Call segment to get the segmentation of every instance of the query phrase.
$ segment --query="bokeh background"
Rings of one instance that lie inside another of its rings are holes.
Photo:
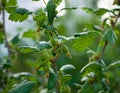
[[[58,17],[55,21],[55,26],[60,30],[58,30],[60,35],[70,36],[74,34],[75,33],[81,32],[86,28],[90,29],[92,25],[101,25],[99,24],[101,20],[108,16],[109,15],[105,15],[101,18],[97,17],[98,16],[88,14],[81,9],[83,7],[88,7],[94,9],[100,8],[104,8],[111,9],[118,6],[112,6],[113,0],[68,0],[63,0],[63,1],[59,7],[58,10],[65,7],[78,7],[78,9],[77,10],[67,11],[63,11],[60,13],[59,13]],[[67,72],[68,73],[72,74],[73,76],[70,82],[69,82],[72,89],[72,93],[77,93],[77,89],[74,85],[74,83],[79,83],[81,78],[80,72],[81,68],[87,64],[89,60],[89,56],[86,52],[86,50],[82,51],[77,51],[72,48],[69,45],[70,52],[72,56],[72,58],[71,60],[67,58],[64,54],[60,56],[60,57],[57,62],[59,69],[62,65],[67,64],[71,64],[75,66],[76,68],[75,70]],[[18,22],[16,23],[9,20],[8,19],[9,14],[6,13],[6,28],[7,34],[9,41],[13,39],[17,34],[21,34],[19,35],[19,39],[25,31],[31,30],[35,31],[36,29],[36,25],[32,19],[32,17],[28,17],[30,18],[26,21],[21,23]],[[19,55],[15,61],[14,62],[14,66],[12,67],[12,71],[13,73],[24,72],[32,72],[33,74],[33,70],[31,67],[30,62],[36,58],[37,54],[33,53],[31,54],[17,54]],[[107,65],[120,59],[120,40],[118,36],[118,40],[115,45],[108,45],[104,55],[104,60]],[[18,0],[18,6],[26,8],[32,11],[35,11],[40,8],[44,8],[45,6],[42,0],[38,1],[26,0]],[[120,68],[117,68],[111,72],[111,80],[114,81],[109,84],[111,84],[112,92],[110,93],[119,93],[120,89]],[[2,43],[0,43],[0,58],[6,57],[7,55],[7,49],[6,49],[4,44]],[[21,40],[20,45],[34,45],[34,40],[30,38],[26,38]],[[99,37],[88,47],[91,49],[95,51],[96,51],[98,45]],[[120,29],[120,27],[119,20],[116,27],[119,31]],[[47,38],[45,37],[41,37],[41,40],[47,40]],[[0,15],[0,20],[2,23],[2,18]]]

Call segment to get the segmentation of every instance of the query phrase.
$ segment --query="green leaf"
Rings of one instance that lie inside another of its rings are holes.
[[[0,43],[3,43],[4,40],[4,36],[2,31],[0,29]]]
[[[102,93],[102,90],[101,92],[99,91],[103,89],[102,88],[101,84],[100,83],[102,82],[97,82],[97,81],[93,83],[91,82],[93,81],[88,81],[90,80],[86,81],[82,87],[81,86],[81,90],[80,93],[87,93],[89,90],[89,93],[98,93]]]
[[[68,45],[69,43],[71,47],[72,46],[75,50],[80,52],[81,51],[82,52],[83,51],[91,45],[95,38],[98,34],[98,32],[92,32],[88,31],[90,32],[84,32],[76,34],[74,34],[74,36],[75,38],[70,40],[68,43]]]
[[[60,71],[65,71],[75,69],[75,67],[73,65],[69,64],[65,65],[63,65],[60,69]]]
[[[71,88],[66,84],[62,84],[60,88],[60,93],[72,93],[71,90]]]
[[[91,84],[87,81],[88,82],[85,82],[80,91],[80,93],[88,93],[89,90],[89,93],[94,93],[94,87],[90,85]]]
[[[9,6],[5,8],[8,13],[15,13],[17,8],[16,6]]]
[[[58,77],[56,73],[51,69],[50,68],[49,76],[48,83],[47,87],[49,91],[50,90],[53,89],[56,85],[57,79]]]
[[[25,32],[24,32],[22,36],[24,38],[25,37],[26,38],[30,38],[35,39],[35,31],[29,30]]]
[[[38,52],[40,50],[36,47],[26,46],[21,46],[20,48],[19,46],[19,51],[22,53],[27,53],[34,52]]]
[[[45,19],[46,21],[46,16],[45,12],[41,9],[37,10],[35,13],[35,17],[34,15],[33,19],[37,24],[38,25],[41,27],[43,27],[44,23]]]
[[[96,9],[93,13],[99,16],[101,16],[108,12],[112,12],[110,10],[103,8],[99,8],[97,9]]]
[[[102,31],[101,27],[100,27],[96,25],[92,27],[94,28],[93,29],[96,31]]]
[[[54,0],[49,0],[47,4],[47,11],[48,23],[49,25],[53,25],[54,18],[56,17],[56,6],[54,2]]]
[[[120,61],[118,61],[111,63],[107,68],[108,70],[118,68],[116,67],[120,67]]]
[[[50,49],[51,47],[50,42],[42,41],[36,43],[38,49],[41,50],[46,49]]]
[[[103,67],[101,66],[103,65],[99,65],[101,64],[94,62],[90,62],[92,63],[89,63],[82,68],[80,72],[83,76],[85,76],[91,72],[96,72],[96,74],[99,72],[101,72]]]
[[[88,35],[89,32],[83,32],[79,33],[74,33],[74,37],[79,37]]]
[[[18,45],[18,47],[22,46],[20,47],[25,46],[31,46],[29,47],[34,46],[35,46],[35,41],[31,38],[21,38],[17,45]]]
[[[69,8],[63,8],[59,11],[66,10],[76,10],[78,8],[76,7],[71,7]]]
[[[62,82],[65,83],[71,80],[72,76],[73,75],[68,74],[64,74],[66,75],[63,75],[60,77]]]
[[[32,14],[32,12],[24,8],[17,8],[16,11],[17,14],[21,14],[22,15],[27,14],[28,15]]]
[[[9,6],[17,6],[17,0],[8,0],[7,5],[6,3],[7,8]]]
[[[28,15],[26,14],[23,15],[15,13],[12,13],[11,15],[10,13],[9,20],[17,22],[20,21],[18,22],[22,22],[28,18]]]
[[[3,68],[8,68],[12,67],[12,64],[9,62],[5,62],[3,66]]]
[[[35,84],[34,82],[30,81],[25,81],[21,82],[21,83],[16,85],[15,87],[8,91],[10,92],[7,93],[30,93]]]
[[[84,7],[81,9],[83,10],[87,13],[93,13],[94,10],[90,8]]]
[[[19,35],[16,35],[11,41],[13,45],[18,43],[20,39],[19,40]]]
[[[62,1],[63,0],[56,0],[56,5],[58,6]]]
[[[21,73],[14,74],[13,77],[17,79],[20,79],[22,77],[26,77],[26,76],[30,77],[33,76],[31,73],[27,72],[19,72]]]
[[[116,42],[117,38],[117,36],[114,31],[110,29],[111,30],[106,31],[103,37],[104,42],[105,41],[108,41],[109,43],[114,44]]]
[[[9,8],[8,6],[7,11],[11,14],[9,16],[9,20],[17,22],[17,21],[22,22],[28,18],[28,15],[32,14],[32,12],[24,8],[19,8],[13,7]]]

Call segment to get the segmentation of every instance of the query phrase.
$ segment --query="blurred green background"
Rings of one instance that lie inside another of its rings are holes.
[[[82,0],[65,0],[64,3],[65,3],[65,7],[78,7],[78,9],[76,10],[69,11],[65,11],[65,14],[61,16],[58,16],[57,20],[56,18],[54,25],[55,23],[56,28],[58,28],[58,32],[60,35],[69,36],[73,35],[74,33],[78,33],[83,31],[86,27],[89,30],[93,29],[92,28],[92,26],[97,25],[99,26],[101,21],[101,18],[94,15],[91,15],[84,12],[81,8],[82,7],[89,7],[94,9],[98,8],[100,0],[86,0],[88,1]],[[75,49],[70,46],[67,47],[69,47],[72,58],[70,59],[65,56],[65,54],[62,54],[58,60],[57,59],[58,68],[65,64],[71,64],[75,66],[76,68],[77,69],[68,72],[66,73],[71,73],[73,77],[69,83],[70,87],[71,85],[72,93],[77,93],[77,88],[73,85],[76,83],[80,83],[81,78],[80,71],[84,65],[85,66],[88,63],[89,59],[89,54],[87,53],[87,49],[86,49],[83,51],[79,51],[73,50]],[[21,38],[22,34],[26,31],[30,30],[34,32],[36,32],[36,26],[34,22],[33,22],[31,18],[29,18],[26,22],[20,23],[16,23],[18,24],[17,27],[14,27],[13,31],[8,30],[9,26],[7,29],[9,40],[11,40],[15,37],[21,40],[18,43],[17,41],[17,46],[25,45],[29,45],[34,46],[36,38],[40,36],[40,40],[48,40],[47,36],[44,33],[40,32],[39,35],[35,35],[39,33],[37,33],[33,34],[32,38]],[[32,63],[37,59],[35,58],[41,57],[41,55],[36,53],[29,54],[25,54],[17,52],[16,55],[17,57],[14,58],[13,61],[14,66],[12,68],[12,72],[16,73],[21,72],[28,72],[35,73],[32,67],[33,64]],[[103,61],[104,60],[106,64],[107,65],[120,59],[120,38],[118,35],[118,41],[113,45],[108,45],[104,55]],[[112,92],[110,93],[119,93],[120,89],[120,68],[118,68],[113,70],[110,73],[111,77],[110,78],[110,84]],[[6,50],[2,42],[0,42],[0,56],[1,60],[4,56],[4,59],[7,55]],[[96,51],[98,45],[99,37],[96,37],[93,43],[92,42],[90,46],[89,44],[89,48],[95,51]],[[115,29],[118,31],[120,30],[120,26],[119,21]],[[102,3],[106,2],[103,0],[101,0]],[[11,25],[9,21],[9,24],[6,23],[6,25]],[[2,38],[2,33],[0,33],[0,35]],[[15,34],[13,35],[11,34],[15,32]],[[28,1],[23,1],[23,3],[26,2]],[[43,83],[42,80],[39,82]],[[19,34],[19,36],[15,36],[18,34]],[[16,48],[16,46],[12,46],[15,48]],[[109,0],[105,0],[108,1],[109,3]],[[1,41],[3,41],[2,40],[0,37]],[[11,23],[11,24],[15,24],[13,23]]]

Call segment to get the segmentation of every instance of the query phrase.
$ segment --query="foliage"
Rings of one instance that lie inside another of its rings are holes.
[[[109,64],[104,60],[106,57],[105,53],[109,46],[117,45],[116,43],[119,38],[119,33],[116,24],[120,15],[120,9],[118,8],[111,9],[111,10],[103,8],[93,9],[86,7],[81,8],[86,12],[97,17],[99,21],[103,15],[108,13],[110,15],[102,21],[96,25],[97,24],[84,24],[87,25],[84,29],[79,32],[75,32],[72,36],[60,35],[59,30],[64,29],[56,26],[57,20],[60,26],[61,24],[59,21],[58,13],[65,10],[75,10],[79,8],[75,7],[67,7],[63,8],[58,12],[57,7],[61,4],[62,0],[49,0],[46,4],[46,1],[44,0],[43,1],[46,7],[43,9],[41,8],[35,11],[32,11],[22,7],[22,8],[17,5],[17,0],[2,0],[0,4],[2,7],[1,11],[3,18],[3,23],[0,23],[0,43],[5,44],[8,50],[8,54],[5,58],[0,56],[0,93],[58,93],[73,93],[72,86],[77,87],[75,92],[82,93],[113,93],[114,91],[115,85],[112,83],[115,78],[112,74],[116,74],[111,70],[119,69],[120,65],[120,61],[113,62]],[[16,35],[13,39],[9,41],[6,35],[5,24],[5,11],[9,12],[9,20],[16,22],[21,22],[26,21],[29,16],[31,16],[36,25],[36,28],[33,30],[29,29],[20,36],[20,34]],[[66,60],[73,60],[72,55],[74,51],[81,53],[88,54],[89,58],[88,62],[83,66],[81,66],[79,74],[79,82],[74,82],[74,73],[70,73],[73,72],[78,68],[71,63],[66,63],[65,65]],[[23,72],[22,70],[18,73],[14,73],[14,70],[12,70],[17,62],[20,62],[20,66],[22,63],[23,68],[28,69],[24,62],[29,65],[31,71]],[[113,4],[119,5],[119,1],[115,0]],[[63,65],[59,67],[59,61]],[[63,60],[64,56],[67,58]],[[38,0],[32,0],[37,2]],[[36,30],[37,27],[37,31]]]

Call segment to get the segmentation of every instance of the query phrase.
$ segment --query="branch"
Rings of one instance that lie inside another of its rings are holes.
[[[10,60],[10,56],[11,52],[10,54],[11,50],[8,42],[6,31],[5,27],[6,29],[5,23],[6,25],[5,20],[5,5],[1,0],[2,4],[1,3],[2,7],[1,5],[2,9],[2,14],[3,26],[3,31],[5,42],[8,52],[8,57]]]
[[[97,60],[100,61],[103,55],[108,44],[108,42],[106,40],[105,43],[103,47],[102,51]]]

